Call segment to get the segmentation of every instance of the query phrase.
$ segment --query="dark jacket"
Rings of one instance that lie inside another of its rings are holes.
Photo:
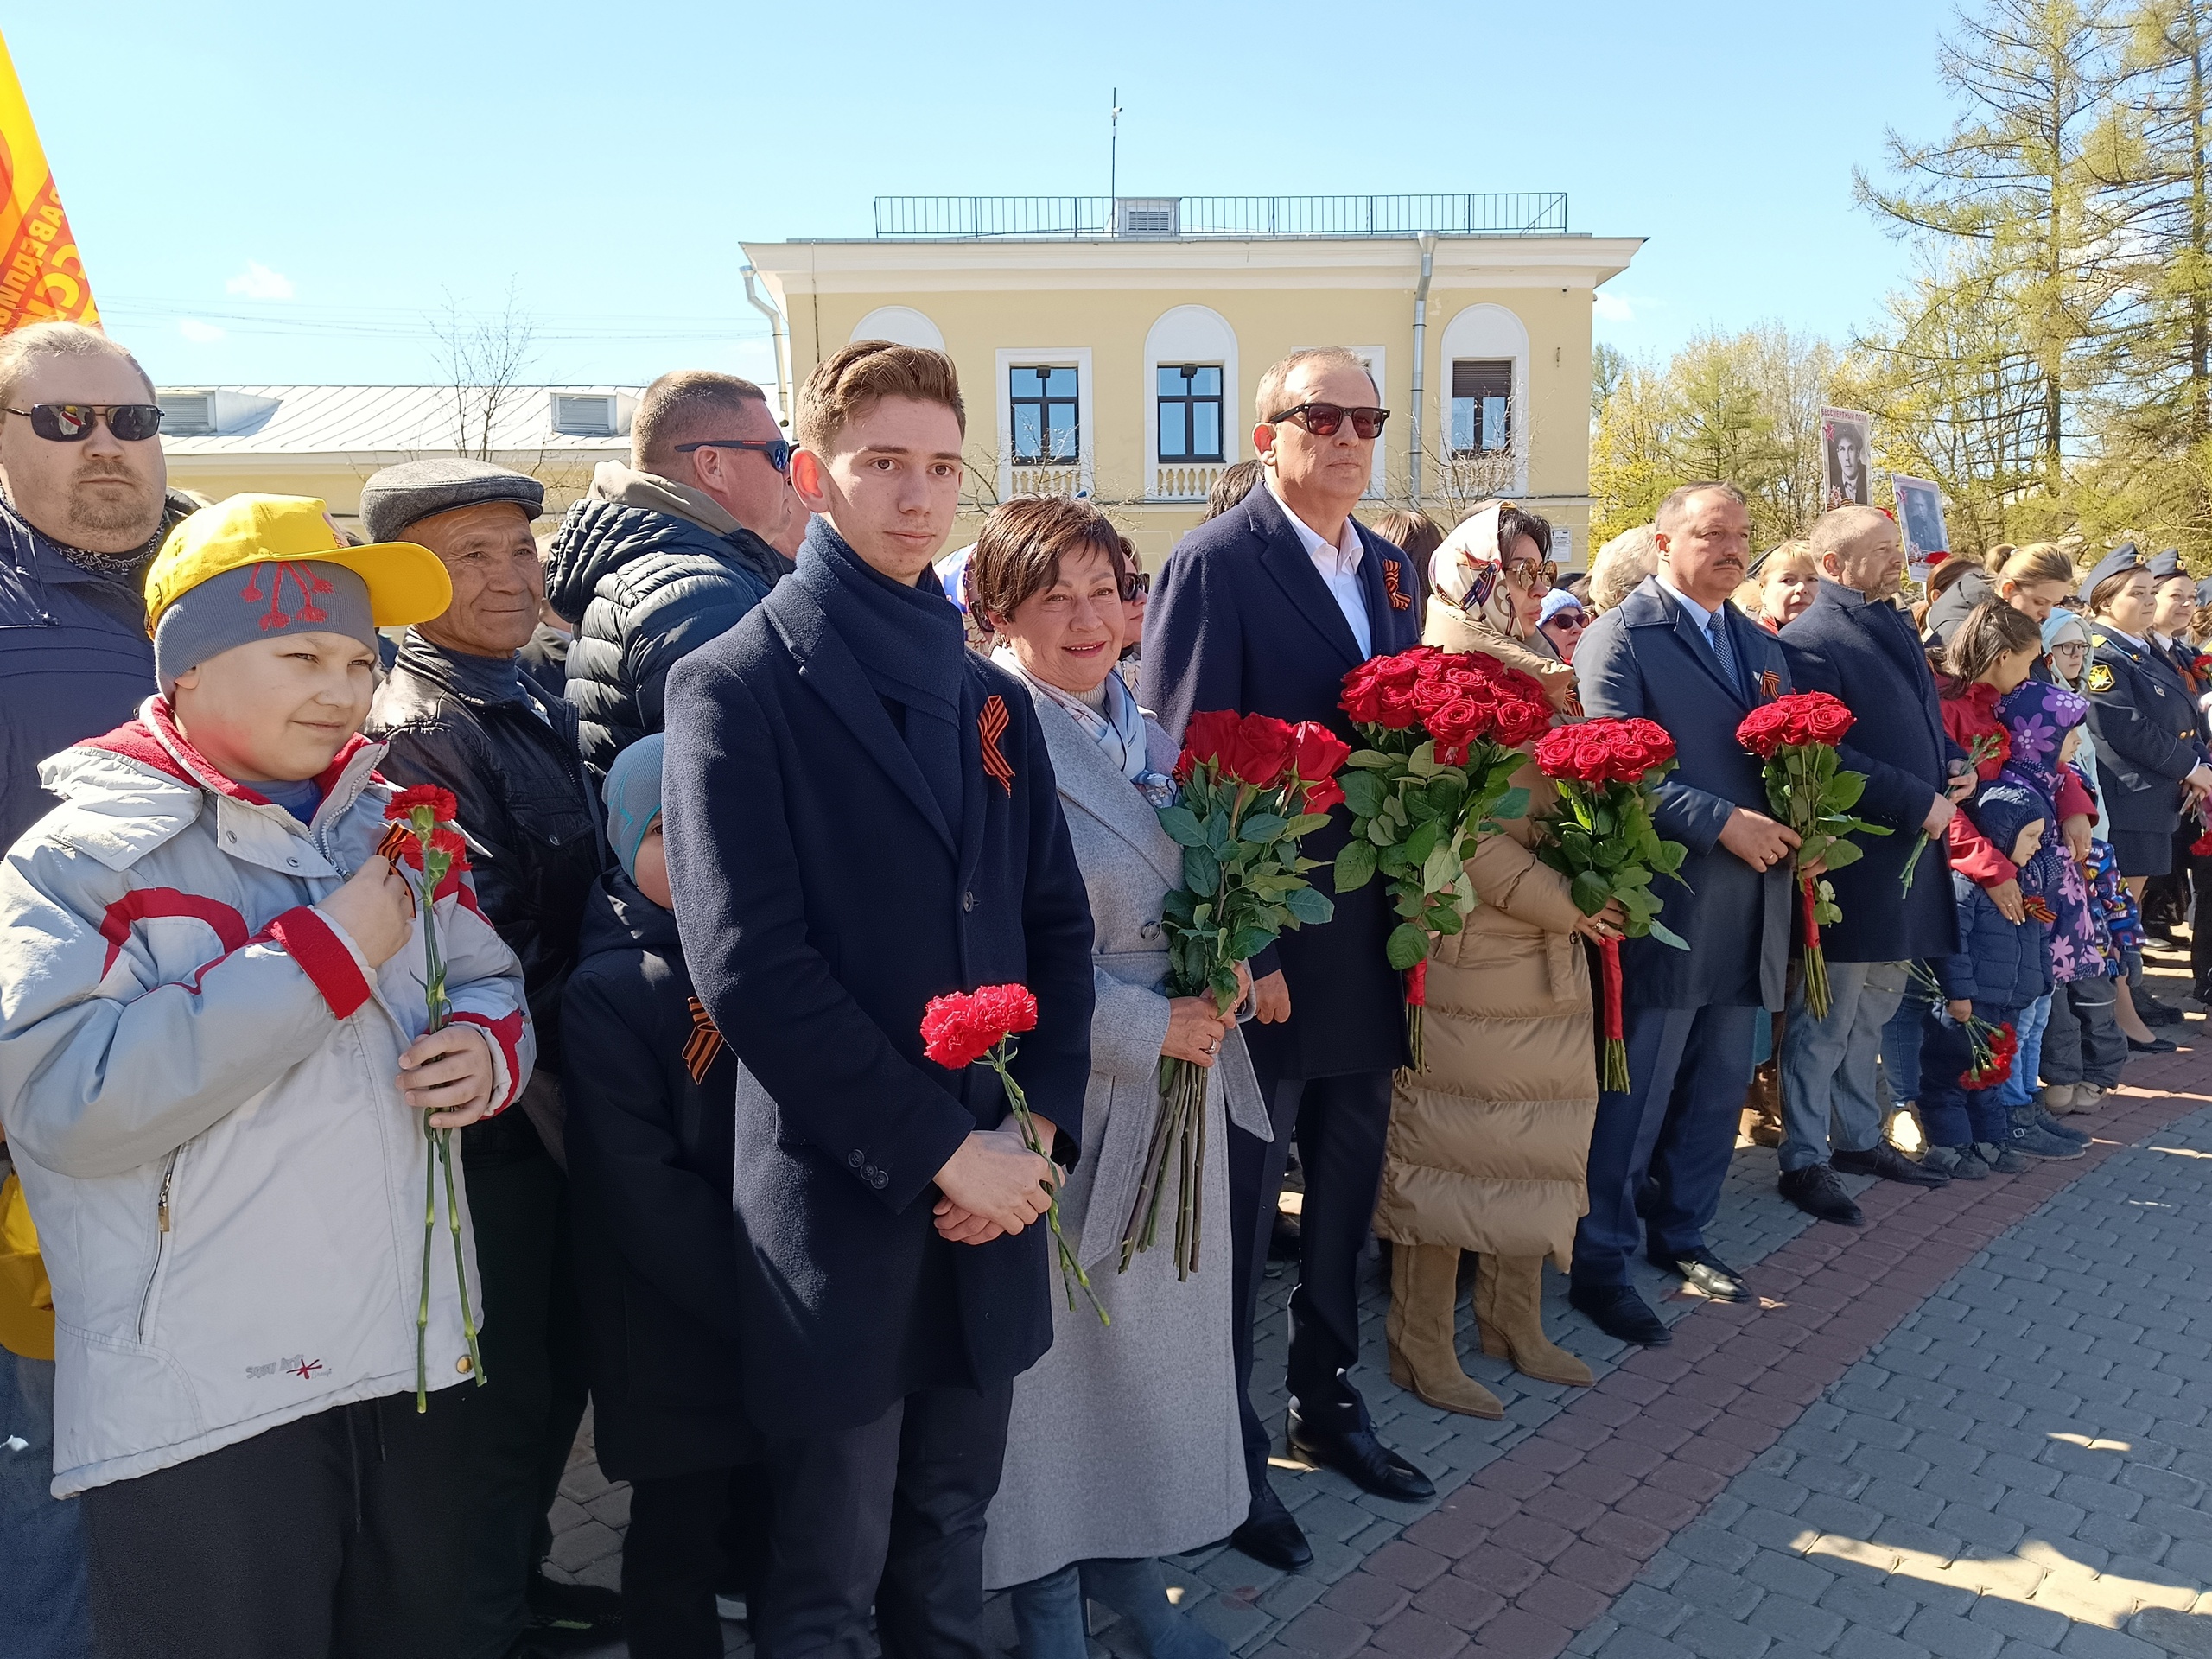
[[[1813,605],[1781,631],[1780,641],[1797,690],[1825,692],[1840,700],[1859,719],[1838,750],[1841,767],[1864,773],[1867,781],[1856,813],[1891,833],[1855,837],[1863,856],[1829,876],[1842,916],[1821,930],[1821,943],[1829,961],[1841,963],[1897,962],[1945,955],[1958,946],[1947,843],[1939,836],[1920,853],[1910,892],[1901,892],[1903,873],[1935,800],[1944,793],[1950,760],[1966,757],[1945,733],[1934,677],[1909,617],[1891,605],[1872,603],[1854,590],[1822,578]]]
[[[464,690],[446,653],[410,629],[391,674],[377,693],[366,730],[391,746],[379,769],[396,784],[435,784],[454,791],[459,804],[458,824],[468,838],[478,901],[492,925],[520,960],[543,1071],[557,1077],[561,1058],[561,995],[575,961],[583,909],[606,860],[595,790],[576,751],[576,715],[560,700],[538,696],[544,719],[523,700],[488,701]]]
[[[1662,876],[1652,887],[1662,900],[1661,919],[1692,947],[1684,952],[1650,938],[1627,940],[1622,947],[1624,1000],[1640,1007],[1693,1008],[1712,1004],[1782,1008],[1793,913],[1791,875],[1787,863],[1759,873],[1719,844],[1719,832],[1738,806],[1770,812],[1759,762],[1737,742],[1735,730],[1752,707],[1791,690],[1789,668],[1777,640],[1728,604],[1722,605],[1730,641],[1751,695],[1728,684],[1717,658],[1688,614],[1654,575],[1592,624],[1577,646],[1575,664],[1580,702],[1590,717],[1645,717],[1666,728],[1676,743],[1679,765],[1657,787],[1656,820],[1660,834],[1688,847],[1680,883]]]
[[[157,687],[142,588],[130,582],[108,580],[67,560],[56,546],[0,502],[0,853],[60,802],[40,787],[38,763],[81,740],[124,725]]]
[[[758,1439],[741,1411],[734,1225],[730,1211],[735,1061],[694,997],[673,915],[645,898],[617,868],[603,877],[586,911],[577,964],[564,992],[566,1135],[580,1286],[590,1338],[598,1457],[614,1479],[653,1478],[730,1466],[758,1456]]]
[[[567,659],[571,636],[542,622],[518,656],[522,671],[551,696],[564,698],[567,677]]]
[[[781,1433],[830,1432],[872,1421],[905,1395],[931,1385],[995,1386],[1026,1370],[1050,1345],[1057,1272],[1044,1225],[980,1246],[946,1243],[933,1227],[934,1176],[970,1132],[998,1127],[1009,1110],[995,1075],[981,1065],[950,1071],[925,1059],[918,1026],[932,996],[1009,982],[1025,982],[1039,1000],[1039,1025],[1020,1039],[1014,1069],[1032,1109],[1080,1149],[1092,1005],[1091,918],[1033,704],[1017,682],[971,652],[963,653],[962,812],[950,840],[919,765],[830,616],[805,586],[788,581],[727,634],[688,656],[671,677],[664,789],[668,860],[684,949],[702,1001],[739,1058],[734,1152],[746,1408],[763,1429]],[[1004,786],[986,772],[982,721],[1006,720],[995,747],[1014,774]]]
[[[1191,531],[1168,558],[1146,615],[1146,693],[1166,730],[1179,741],[1192,714],[1226,709],[1325,724],[1347,742],[1357,740],[1339,704],[1344,677],[1363,660],[1349,625],[1274,496],[1263,485],[1232,510]],[[1394,1070],[1407,1061],[1401,979],[1387,963],[1384,942],[1397,919],[1378,878],[1353,893],[1333,895],[1337,912],[1330,924],[1285,932],[1274,949],[1251,962],[1255,976],[1281,968],[1290,989],[1293,1014],[1287,1023],[1246,1027],[1246,1039],[1262,1076],[1313,1077]],[[1361,525],[1361,577],[1374,656],[1393,655],[1421,643],[1420,582],[1402,551]],[[1350,814],[1340,806],[1303,850],[1326,866],[1350,836]]]
[[[772,548],[741,527],[721,537],[684,517],[588,496],[572,505],[547,550],[547,595],[555,610],[577,626],[566,658],[566,695],[581,715],[583,754],[602,773],[622,749],[645,734],[664,729],[665,683],[670,669],[687,653],[725,632],[767,594],[781,562]]]
[[[2090,623],[2091,651],[2083,685],[2089,704],[2088,725],[2096,746],[2099,789],[2109,830],[2171,835],[2180,824],[2183,791],[2178,782],[2205,759],[2205,746],[2199,735],[2196,704],[2177,668],[2148,644],[2132,644],[2100,620]]]
[[[1946,1000],[1970,1000],[1986,1019],[1999,1009],[2011,1013],[2024,1007],[2052,988],[2046,925],[2031,917],[2018,925],[2007,920],[1985,890],[1961,874],[1951,875],[1960,940],[1959,949],[1933,958],[1933,964]]]
[[[1972,569],[1932,602],[1923,621],[1923,638],[1946,645],[1974,607],[1997,596],[1994,581],[1986,571]]]

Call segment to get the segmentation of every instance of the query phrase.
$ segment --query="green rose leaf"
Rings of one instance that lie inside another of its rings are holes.
[[[1157,816],[1163,830],[1179,844],[1186,848],[1201,847],[1207,845],[1205,830],[1194,813],[1186,807],[1178,804],[1157,810]]]
[[[1574,877],[1571,886],[1571,896],[1578,909],[1586,915],[1594,915],[1603,909],[1611,896],[1611,885],[1604,877],[1592,871],[1584,871]]]
[[[1203,847],[1185,848],[1184,857],[1184,885],[1193,893],[1212,893],[1217,890],[1221,883],[1223,872],[1220,862],[1211,851]]]
[[[1427,958],[1427,938],[1426,931],[1411,924],[1401,924],[1389,934],[1386,945],[1386,957],[1392,968],[1402,971],[1409,969]]]
[[[1687,941],[1662,924],[1655,919],[1649,924],[1649,936],[1673,948],[1686,951],[1690,948]]]
[[[1332,900],[1315,888],[1303,887],[1293,891],[1286,896],[1285,903],[1291,915],[1302,924],[1314,925],[1324,925],[1332,918],[1334,912]]]
[[[1246,842],[1262,845],[1275,842],[1285,833],[1289,821],[1282,816],[1270,813],[1255,814],[1244,821],[1239,832],[1240,838]]]
[[[1376,872],[1376,854],[1370,842],[1353,839],[1338,852],[1334,867],[1335,890],[1340,893],[1352,892],[1364,886]]]

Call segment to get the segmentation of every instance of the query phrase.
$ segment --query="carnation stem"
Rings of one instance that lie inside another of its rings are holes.
[[[427,1414],[427,1359],[426,1351],[430,1292],[430,1257],[435,1232],[435,1167],[426,1151],[425,1230],[418,1308],[416,1353],[416,1402],[418,1414]]]
[[[465,1343],[477,1387],[485,1386],[488,1381],[482,1363],[466,1278],[451,1151],[452,1129],[442,1129],[435,1132],[438,1161],[443,1171],[447,1208]]]
[[[1067,1244],[1061,1224],[1057,1173],[1040,1183],[1048,1194],[1047,1217],[1071,1311],[1075,1306],[1074,1288],[1080,1286],[1104,1326],[1112,1321],[1099,1302],[1076,1252]],[[1026,1147],[1042,1159],[1046,1156],[1020,1086],[1012,1077],[1007,1063],[1010,1058],[1008,1043],[1004,1039],[984,1058],[1000,1077]]]

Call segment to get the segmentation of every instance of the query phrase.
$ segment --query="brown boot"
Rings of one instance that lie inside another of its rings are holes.
[[[1499,1420],[1504,1416],[1503,1405],[1492,1393],[1464,1375],[1454,1343],[1459,1249],[1450,1246],[1396,1244],[1392,1249],[1392,1294],[1386,1325],[1392,1380],[1432,1407],[1479,1418]]]
[[[1593,1375],[1583,1361],[1549,1341],[1541,1320],[1541,1257],[1503,1258],[1487,1254],[1478,1258],[1474,1303],[1484,1355],[1509,1358],[1517,1370],[1536,1380],[1577,1386],[1591,1386]]]
[[[1756,1068],[1744,1103],[1741,1131],[1756,1145],[1771,1147],[1779,1146],[1783,1138],[1778,1060],[1770,1058]]]

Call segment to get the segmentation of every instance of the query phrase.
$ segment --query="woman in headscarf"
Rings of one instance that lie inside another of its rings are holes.
[[[1485,1418],[1503,1415],[1498,1398],[1465,1375],[1454,1342],[1457,1271],[1463,1249],[1478,1253],[1474,1306],[1484,1351],[1541,1381],[1587,1385],[1589,1368],[1547,1338],[1541,1321],[1541,1266],[1548,1255],[1565,1268],[1586,1200],[1586,1158],[1598,1100],[1589,972],[1580,938],[1618,937],[1618,907],[1586,918],[1571,899],[1567,880],[1533,853],[1535,820],[1552,807],[1556,791],[1529,760],[1512,780],[1530,791],[1529,812],[1480,837],[1466,867],[1479,900],[1459,934],[1439,936],[1427,969],[1424,1071],[1398,1074],[1376,1229],[1393,1243],[1392,1299],[1387,1325],[1393,1378],[1433,1407]],[[1573,671],[1527,646],[1549,582],[1548,524],[1510,503],[1491,503],[1454,531],[1436,552],[1424,642],[1447,651],[1484,653],[1539,680],[1557,709],[1574,709]]]

